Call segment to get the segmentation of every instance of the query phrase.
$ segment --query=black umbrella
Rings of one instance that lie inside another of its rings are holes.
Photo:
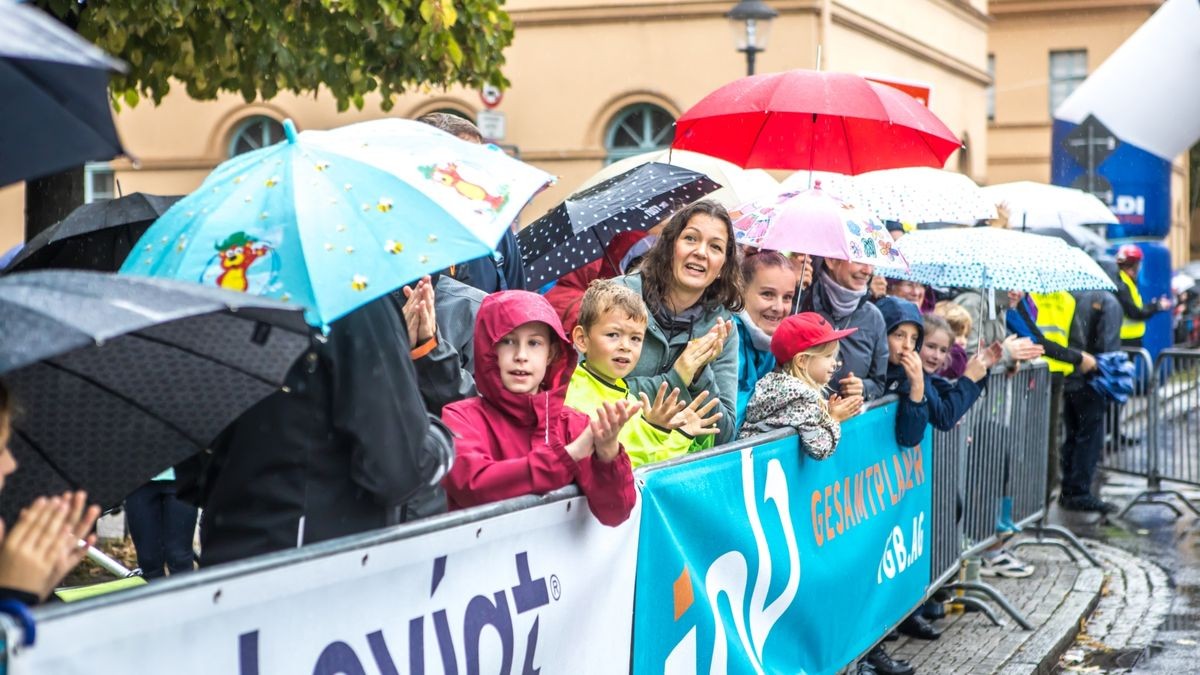
[[[0,372],[16,404],[10,447],[21,467],[0,492],[0,513],[9,523],[18,509],[36,496],[83,487],[100,506],[110,508],[156,474],[207,447],[220,431],[254,403],[279,389],[291,364],[310,345],[310,331],[299,308],[260,298],[180,282],[77,271],[51,270],[15,274],[0,278]]]
[[[182,196],[163,196],[140,193],[135,193],[117,199],[95,202],[81,206],[61,221],[40,233],[28,242],[18,256],[4,269],[4,273],[53,268],[116,272],[149,226]]]
[[[520,232],[518,237],[528,288],[537,288],[604,256],[604,248],[615,235],[628,230],[648,228],[656,224],[678,207],[718,190],[721,186],[703,174],[677,166],[659,163],[647,163],[576,193]]]
[[[114,125],[108,92],[109,73],[124,70],[125,66],[35,7],[5,0],[0,0],[0,186],[57,172],[90,160],[106,160],[123,153]]]

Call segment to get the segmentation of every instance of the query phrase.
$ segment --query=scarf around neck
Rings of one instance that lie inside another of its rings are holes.
[[[743,309],[738,315],[744,325],[753,346],[757,351],[764,352],[770,352],[771,336],[768,335],[753,322],[747,311]]]
[[[820,272],[822,284],[826,298],[829,302],[832,317],[837,321],[850,316],[859,306],[862,298],[866,295],[867,289],[856,291],[845,288],[832,279],[824,268]]]

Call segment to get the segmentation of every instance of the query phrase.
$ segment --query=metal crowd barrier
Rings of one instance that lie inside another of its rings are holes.
[[[1036,543],[1051,543],[1067,548],[1060,542],[1041,542],[1042,534],[1060,534],[1044,524],[1037,525],[1047,511],[1044,497],[1048,456],[1050,377],[1045,364],[1023,365],[1014,375],[998,369],[990,373],[985,393],[954,430],[932,433],[931,507],[929,537],[930,573],[924,596],[926,600],[941,588],[977,591],[991,599],[1028,630],[1031,624],[994,588],[983,582],[954,580],[966,559],[991,547],[997,541],[996,524],[1001,496],[1011,496],[1014,504],[1013,519],[1038,536]],[[303,565],[353,552],[364,568],[368,562],[366,551],[471,523],[476,537],[500,516],[508,517],[527,508],[571,500],[579,494],[574,485],[543,497],[526,497],[431,518],[405,525],[272,554],[158,582],[151,586],[87,601],[88,613],[125,606],[163,594],[214,589],[211,602],[217,604],[221,587],[243,577]],[[1196,422],[1195,402],[1200,375],[1200,352],[1170,352],[1160,364],[1179,394],[1187,397],[1176,408],[1183,425],[1175,435],[1186,435]],[[1164,464],[1172,478],[1200,482],[1200,474],[1189,472],[1200,448],[1193,431],[1191,439],[1177,439],[1193,462]],[[792,434],[783,431],[748,441],[723,445],[701,454],[674,461],[687,462]],[[37,609],[38,620],[52,623],[80,610],[70,605]],[[0,616],[0,626],[9,645],[20,638],[20,629],[4,616]],[[990,607],[976,598],[961,595],[956,601],[976,606],[1000,624]],[[893,395],[872,403],[881,406],[896,399]],[[1150,400],[1156,400],[1151,386]]]
[[[1182,516],[1182,510],[1168,499],[1173,497],[1199,517],[1200,510],[1179,491],[1163,488],[1162,480],[1200,485],[1200,363],[1200,350],[1164,349],[1151,368],[1149,355],[1144,349],[1125,349],[1138,366],[1139,380],[1135,394],[1123,407],[1113,403],[1109,411],[1103,466],[1111,471],[1146,477],[1147,485],[1119,512],[1120,517],[1136,506],[1161,505]]]

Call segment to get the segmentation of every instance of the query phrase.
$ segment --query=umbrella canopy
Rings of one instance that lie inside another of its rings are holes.
[[[1061,227],[1016,228],[1016,229],[1034,234],[1059,238],[1071,246],[1079,248],[1091,255],[1095,255],[1106,251],[1110,247],[1107,239],[1093,230],[1082,225],[1072,224],[1067,224]]]
[[[182,196],[163,196],[140,193],[135,193],[117,199],[95,202],[79,207],[64,219],[31,239],[8,267],[3,268],[5,273],[26,270],[53,268],[80,269],[114,272],[118,270],[138,240],[155,220],[167,211]]]
[[[580,187],[580,191],[626,172],[638,166],[652,162],[668,164],[685,168],[705,175],[723,187],[704,197],[717,201],[729,209],[778,192],[780,183],[768,173],[760,169],[744,169],[730,162],[707,155],[681,150],[666,149],[648,152],[623,159],[607,166],[585,181]]]
[[[725,159],[745,168],[824,170],[847,174],[910,166],[942,167],[949,155],[961,146],[959,139],[929,110],[903,91],[847,73],[794,70],[741,78],[708,94],[678,119],[673,147],[702,153]]]
[[[411,120],[381,119],[331,130],[296,133],[290,119],[284,123],[287,141],[238,156],[218,166],[197,191],[182,199],[148,230],[120,271],[129,274],[181,279],[301,304],[311,325],[324,326],[358,307],[424,275],[490,253],[528,200],[554,179],[551,175],[510,157],[494,147],[468,143],[428,125]]]
[[[11,447],[21,467],[0,494],[0,512],[6,519],[35,496],[83,487],[103,507],[111,507],[156,474],[204,448],[235,418],[262,398],[278,390],[294,360],[310,345],[310,331],[297,308],[250,296],[163,280],[138,279],[85,271],[45,270],[0,277],[0,372],[16,401]]]
[[[822,257],[863,263],[882,267],[905,266],[905,261],[882,223],[824,191],[819,181],[813,189],[801,191],[785,191],[771,198],[748,205],[738,210],[734,228],[737,243],[765,249],[814,255]]]
[[[108,93],[108,79],[111,72],[125,70],[124,64],[112,58],[49,16],[34,7],[9,0],[0,0],[0,186],[57,172],[90,160],[106,160],[123,153],[114,125]]]
[[[1059,239],[992,227],[975,227],[916,231],[908,234],[895,243],[908,262],[908,269],[881,269],[879,273],[890,278],[909,280],[934,286],[1023,291],[1040,293],[1094,289],[1116,290],[1113,283],[1097,263],[1081,250],[1068,245]]]
[[[804,171],[796,172],[782,182],[786,188],[805,189],[813,179],[819,179],[826,190],[880,219],[914,223],[940,222],[972,225],[979,220],[998,217],[995,206],[978,185],[968,177],[960,173],[927,167],[911,167],[876,171],[850,176]]]
[[[1060,228],[1068,225],[1117,224],[1118,220],[1109,207],[1093,195],[1076,189],[1027,181],[1021,181],[987,186],[982,189],[990,201],[1006,208],[1009,227],[1014,229],[1043,227]]]
[[[670,215],[677,208],[718,190],[720,186],[704,175],[681,167],[658,163],[645,163],[576,193],[520,232],[518,238],[525,270],[527,288],[537,288],[602,257],[605,248],[615,235],[626,231],[651,227]]]

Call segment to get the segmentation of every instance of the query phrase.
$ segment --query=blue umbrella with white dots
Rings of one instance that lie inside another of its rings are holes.
[[[697,200],[721,188],[719,184],[701,173],[673,165],[651,162],[639,166],[576,193],[520,232],[518,237],[528,288],[537,288],[602,257],[605,248],[615,235],[627,231],[651,227],[670,215],[678,207]]]
[[[381,296],[436,270],[489,254],[526,203],[554,177],[490,146],[468,143],[428,125],[409,120],[384,119],[323,131],[297,133],[290,120],[285,122],[286,141],[236,157],[217,167],[197,190],[174,205],[140,239],[122,267],[120,273],[179,279],[277,299],[304,307],[307,322],[321,327]]]

